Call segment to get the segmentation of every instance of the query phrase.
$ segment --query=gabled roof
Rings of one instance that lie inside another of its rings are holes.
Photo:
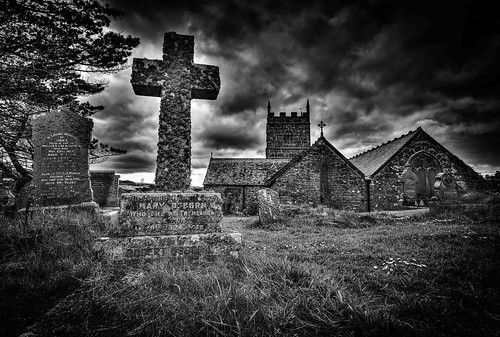
[[[283,166],[290,161],[290,158],[284,159],[249,158],[211,158],[207,170],[203,185],[242,185],[265,186],[266,181]]]
[[[405,134],[388,142],[380,145],[367,151],[350,158],[350,161],[364,173],[368,177],[373,175],[395,156],[403,147],[421,132],[424,131],[419,127],[415,130],[411,131],[407,134]]]
[[[270,185],[283,175],[292,167],[306,156],[316,148],[322,144],[326,145],[328,149],[335,153],[339,157],[343,160],[356,172],[361,176],[359,177],[364,177],[364,173],[360,170],[353,164],[342,154],[329,142],[323,137],[325,136],[320,136],[316,142],[306,150],[305,150],[298,154],[294,157],[285,165],[274,174],[267,180],[266,185]]]

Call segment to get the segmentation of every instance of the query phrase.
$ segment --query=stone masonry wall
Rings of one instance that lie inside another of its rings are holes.
[[[310,147],[310,122],[308,113],[303,113],[302,116],[297,116],[297,112],[292,112],[290,117],[285,115],[287,114],[283,112],[278,116],[274,117],[274,113],[269,113],[267,117],[266,136],[266,158],[291,158]]]
[[[405,165],[410,161],[415,154],[426,153],[437,159],[443,171],[452,174],[459,187],[459,192],[464,192],[470,190],[483,190],[487,188],[487,182],[476,172],[462,161],[456,157],[443,150],[441,146],[430,137],[423,132],[413,140],[380,171],[373,178],[370,185],[370,205],[372,210],[388,210],[401,208],[398,202],[403,191],[401,178],[406,169]]]
[[[225,197],[227,189],[241,188],[242,190],[241,204],[237,205],[233,205],[232,209],[238,209],[244,211],[248,214],[253,215],[257,214],[257,205],[258,207],[257,198],[257,191],[263,188],[263,186],[245,186],[241,185],[235,186],[220,186],[206,185],[204,190],[220,193],[222,197],[224,203],[228,203]],[[225,210],[226,204],[223,205],[223,210]]]
[[[119,177],[121,176],[115,174],[115,171],[111,170],[90,170],[91,187],[93,192],[93,200],[98,203],[102,207],[115,207],[119,206],[118,190],[119,188]]]
[[[327,169],[327,175],[328,197],[325,202],[328,206],[339,209],[345,209],[361,211],[366,211],[366,191],[364,177],[341,158],[324,145],[311,148],[311,151],[275,182],[271,187],[279,193],[281,203],[304,204],[308,203],[315,205],[320,204],[321,186],[321,169],[324,164]]]

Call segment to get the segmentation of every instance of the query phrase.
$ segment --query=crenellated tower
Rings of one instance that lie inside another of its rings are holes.
[[[285,112],[280,112],[279,116],[275,116],[274,112],[271,112],[271,104],[268,100],[268,107],[266,133],[266,159],[281,158],[291,158],[310,147],[310,109],[309,100],[307,100],[306,109],[305,113],[301,111],[300,115],[296,112],[291,112],[291,116],[287,116]]]

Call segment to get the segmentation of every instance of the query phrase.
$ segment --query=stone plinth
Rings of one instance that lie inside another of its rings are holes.
[[[171,193],[130,193],[122,194],[121,198],[120,221],[120,227],[118,235],[136,236],[139,235],[164,235],[221,232],[220,222],[222,218],[222,212],[221,210],[222,200],[219,193],[207,193],[173,192]]]
[[[237,257],[241,246],[241,234],[237,233],[209,233],[207,234],[173,235],[124,237],[114,238],[101,238],[96,241],[94,245],[94,251],[102,258],[110,262],[116,262],[130,264],[141,262],[150,262],[162,260],[195,262],[214,261],[217,257],[228,256]]]
[[[34,161],[33,172],[34,206],[48,206],[73,205],[92,201],[92,192],[90,185],[88,157],[93,123],[90,118],[85,118],[66,108],[41,114],[33,118],[33,131]]]
[[[278,192],[268,188],[257,191],[258,211],[261,225],[265,226],[271,224],[279,219],[281,215],[280,207],[279,196]]]
[[[132,265],[160,260],[188,262],[199,262],[210,261],[223,256],[237,256],[241,246],[241,235],[237,233],[222,233],[220,222],[222,218],[222,200],[219,193],[207,192],[189,192],[151,193],[126,193],[121,195],[121,206],[118,226],[109,233],[110,237],[99,238],[95,241],[94,248],[95,252],[106,261]]]

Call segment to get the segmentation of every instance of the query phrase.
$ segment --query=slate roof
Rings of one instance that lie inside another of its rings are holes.
[[[392,140],[378,146],[355,156],[349,160],[364,173],[368,177],[374,175],[381,168],[400,150],[412,139],[419,133],[424,131],[419,126],[419,128]]]
[[[207,170],[203,185],[250,185],[265,186],[268,179],[281,168],[289,162],[291,158],[285,159],[248,158],[211,158]]]

